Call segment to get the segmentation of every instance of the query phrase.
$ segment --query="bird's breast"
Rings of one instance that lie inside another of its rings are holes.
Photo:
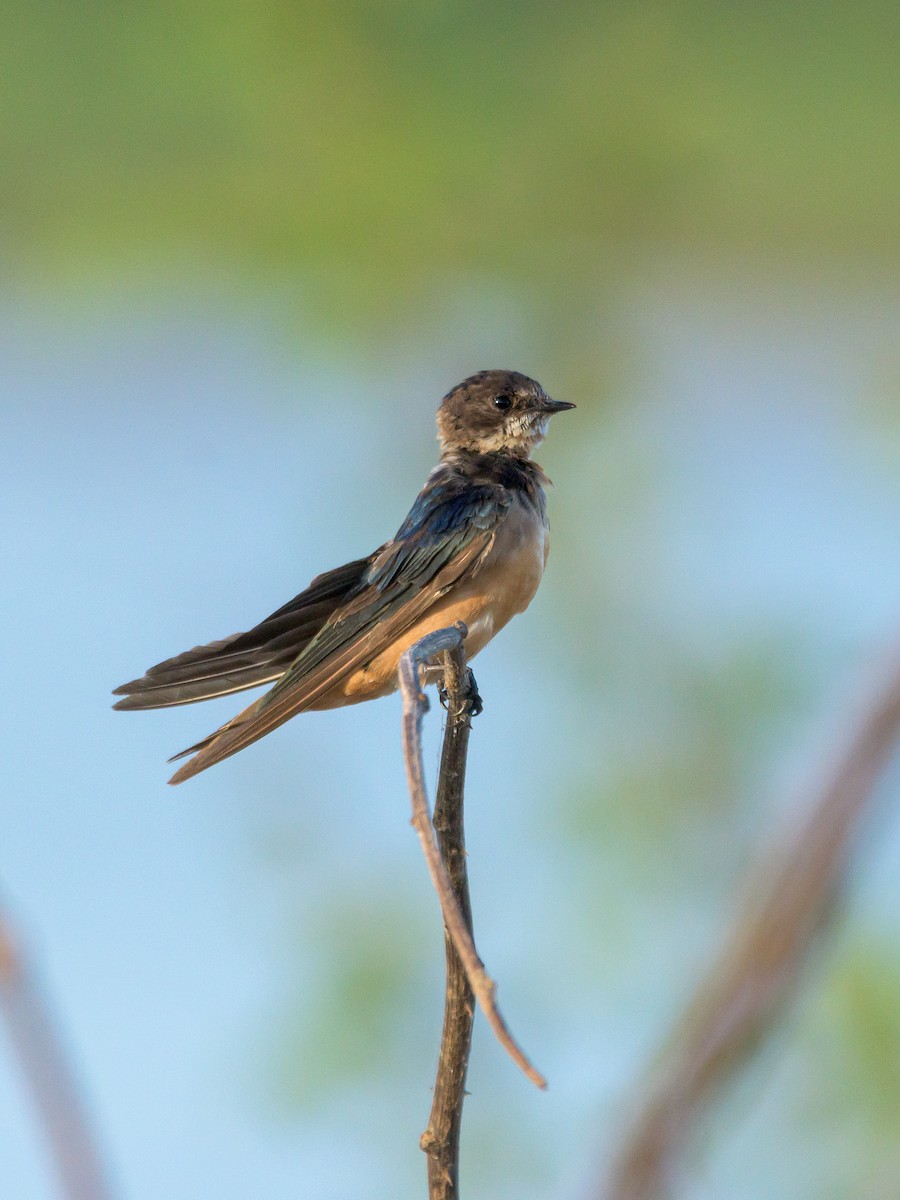
[[[515,495],[508,514],[501,524],[473,582],[477,584],[493,616],[494,633],[513,616],[527,608],[540,582],[549,551],[549,532],[545,517],[531,503]]]

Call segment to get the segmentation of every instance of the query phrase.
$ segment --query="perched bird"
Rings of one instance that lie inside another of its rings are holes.
[[[537,382],[517,372],[493,370],[472,375],[444,396],[436,416],[441,457],[396,535],[372,554],[316,577],[307,589],[248,632],[197,647],[152,667],[143,677],[117,688],[115,709],[133,710],[182,705],[274,682],[275,686],[217,731],[175,757],[194,756],[168,781],[175,785],[239,751],[301,711],[331,708],[384,696],[398,688],[397,668],[402,653],[427,633],[462,620],[467,627],[466,654],[470,660],[513,615],[526,609],[539,584],[549,549],[544,487],[550,480],[529,456],[546,434],[551,415],[575,406],[550,399]]]

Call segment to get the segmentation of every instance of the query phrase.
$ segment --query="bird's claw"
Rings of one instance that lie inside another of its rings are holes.
[[[464,697],[464,714],[470,717],[475,717],[483,711],[483,704],[474,674],[471,669],[467,667],[467,682]],[[448,710],[449,700],[448,692],[443,683],[438,683],[437,688],[439,701],[442,707]]]

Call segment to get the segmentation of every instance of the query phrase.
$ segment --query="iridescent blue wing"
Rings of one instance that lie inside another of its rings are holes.
[[[510,506],[509,492],[495,484],[473,484],[442,465],[432,475],[394,539],[373,556],[359,584],[301,652],[275,686],[258,701],[204,741],[184,752],[196,754],[169,782],[178,783],[247,746],[317,700],[401,638],[448,590],[476,572]]]

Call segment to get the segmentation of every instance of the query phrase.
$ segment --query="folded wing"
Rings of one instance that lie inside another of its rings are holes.
[[[476,485],[440,469],[426,487],[395,538],[370,558],[359,586],[332,613],[269,692],[205,740],[184,753],[196,753],[169,781],[177,784],[244,748],[310,705],[400,639],[448,590],[476,572],[510,506],[507,490],[494,484]]]

